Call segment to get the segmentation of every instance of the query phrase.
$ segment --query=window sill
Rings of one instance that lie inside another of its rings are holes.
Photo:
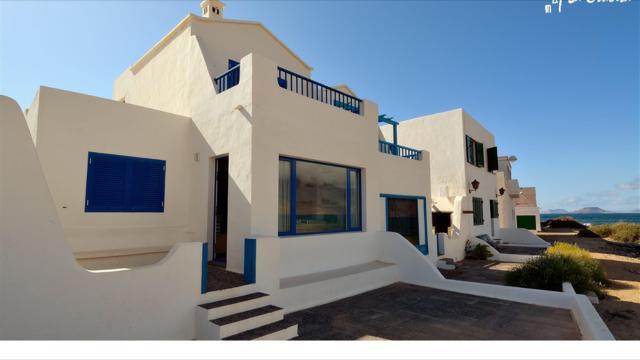
[[[324,232],[302,233],[295,234],[287,233],[280,233],[279,232],[278,237],[283,238],[289,238],[296,237],[320,235],[335,235],[347,233],[364,232],[366,232],[364,230],[360,229],[356,229],[354,230],[348,230],[334,231]]]

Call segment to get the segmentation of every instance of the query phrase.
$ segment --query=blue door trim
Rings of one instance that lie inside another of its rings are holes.
[[[245,239],[244,256],[244,281],[250,284],[256,282],[256,239],[250,239]]]
[[[202,258],[201,281],[201,293],[203,294],[207,292],[208,274],[208,242],[204,242],[203,244],[202,242]]]
[[[425,255],[429,255],[428,242],[428,232],[427,209],[427,203],[426,196],[412,195],[401,195],[395,194],[381,193],[380,197],[385,199],[385,230],[388,229],[388,199],[402,199],[419,200],[423,200],[423,210],[424,232],[424,236],[425,242],[424,246],[418,246],[418,249]]]

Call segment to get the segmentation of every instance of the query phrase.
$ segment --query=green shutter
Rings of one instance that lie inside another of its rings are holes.
[[[479,167],[484,167],[484,148],[482,143],[476,143],[476,165]]]
[[[497,147],[492,147],[487,149],[487,159],[488,171],[490,172],[499,170],[498,160],[498,156]]]
[[[473,197],[475,198],[472,198],[473,210],[473,219],[474,225],[482,225],[484,224],[483,211],[483,200],[480,198]]]

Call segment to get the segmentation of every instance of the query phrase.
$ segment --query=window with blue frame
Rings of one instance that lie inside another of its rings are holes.
[[[280,235],[296,235],[353,231],[358,231],[362,229],[361,218],[361,176],[360,169],[288,158],[281,158],[279,164],[278,226]]]
[[[87,177],[85,203],[85,212],[164,212],[164,204],[166,162],[162,160],[89,152],[88,159]]]

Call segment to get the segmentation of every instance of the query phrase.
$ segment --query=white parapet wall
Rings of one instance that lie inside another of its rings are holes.
[[[91,272],[79,266],[70,251],[24,117],[17,103],[8,97],[0,96],[0,204],[0,339],[188,339],[195,338],[195,323],[194,308],[200,297],[202,244],[191,242],[176,244],[164,259],[155,264],[138,268]]]
[[[545,247],[550,246],[550,244],[539,237],[532,232],[528,230],[520,228],[500,228],[500,238],[504,244],[508,244],[522,246]]]
[[[512,254],[502,253],[485,241],[476,237],[472,237],[470,240],[470,245],[474,246],[478,244],[487,246],[492,255],[490,260],[502,262],[507,262],[524,263],[533,258],[537,257],[537,255],[532,255]]]
[[[445,279],[433,263],[427,259],[401,236],[395,233],[381,232],[378,234],[382,261],[397,263],[402,281],[418,285],[456,292],[529,304],[559,308],[570,310],[573,317],[580,330],[584,340],[614,340],[613,336],[585,295],[577,295],[573,292],[561,292],[523,288]]]

